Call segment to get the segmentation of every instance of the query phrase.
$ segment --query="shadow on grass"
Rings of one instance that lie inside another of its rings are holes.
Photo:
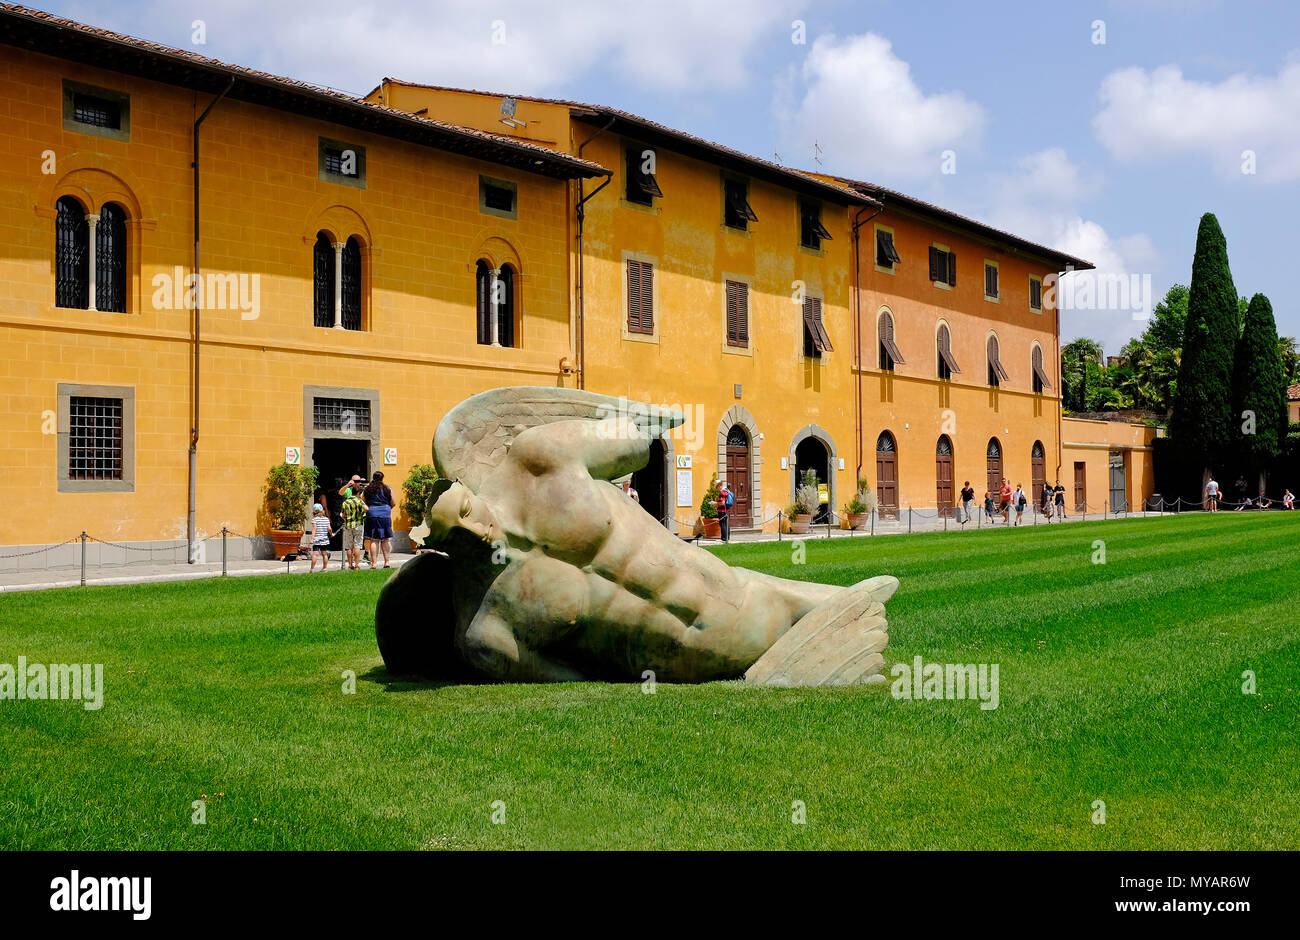
[[[447,679],[432,679],[416,676],[399,676],[392,673],[382,666],[376,666],[369,671],[358,676],[359,679],[384,686],[386,692],[406,692],[486,684],[484,683],[462,681]]]

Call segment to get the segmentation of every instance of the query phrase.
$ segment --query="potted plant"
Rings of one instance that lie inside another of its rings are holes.
[[[402,484],[404,496],[400,507],[410,524],[410,532],[414,533],[417,528],[423,524],[425,513],[429,507],[433,485],[440,476],[432,465],[417,464],[412,466],[406,479]],[[423,539],[410,533],[412,549],[418,552],[423,546]]]
[[[808,533],[812,517],[820,505],[820,498],[817,486],[817,478],[814,470],[809,469],[804,473],[802,483],[797,489],[795,495],[795,505],[798,511],[791,520],[791,532],[797,534],[804,534]]]
[[[850,529],[859,529],[864,527],[868,514],[876,508],[877,499],[866,480],[859,479],[857,490],[853,497],[843,508],[843,513],[847,518]]]
[[[702,533],[706,538],[721,538],[721,527],[718,517],[717,502],[721,495],[720,489],[717,482],[717,474],[714,473],[700,505],[700,516],[697,531]]]
[[[266,502],[270,520],[271,536],[276,559],[298,550],[318,477],[318,468],[284,463],[275,465],[268,471],[265,488]]]
[[[793,525],[800,511],[800,509],[797,503],[792,503],[783,510],[784,517],[782,531],[788,533],[793,532]]]

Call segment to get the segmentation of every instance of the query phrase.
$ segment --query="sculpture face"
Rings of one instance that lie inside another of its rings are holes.
[[[485,501],[470,491],[468,487],[456,481],[436,501],[427,513],[426,518],[432,537],[438,541],[443,541],[453,529],[460,528],[470,533],[489,545],[504,537],[501,527]]]
[[[405,564],[386,583],[376,608],[376,633],[385,664],[393,674],[504,681],[644,680],[647,669],[664,682],[694,682],[744,677],[751,683],[778,685],[851,684],[880,681],[887,635],[884,604],[897,587],[896,579],[883,575],[847,588],[785,579],[733,566],[672,533],[648,513],[637,511],[610,483],[646,466],[652,440],[685,421],[679,410],[649,418],[652,408],[574,389],[521,387],[489,390],[460,403],[440,422],[433,445],[438,473],[422,525],[436,548]]]

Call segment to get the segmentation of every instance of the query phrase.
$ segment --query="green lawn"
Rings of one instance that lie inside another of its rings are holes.
[[[11,849],[536,848],[1300,848],[1300,513],[1229,514],[1035,528],[807,542],[805,565],[792,565],[790,542],[724,548],[726,560],[787,576],[845,584],[882,572],[899,576],[886,660],[1000,664],[1000,707],[986,712],[973,701],[896,701],[886,685],[848,689],[758,690],[739,683],[660,687],[649,696],[638,685],[432,686],[394,681],[384,672],[374,644],[372,610],[384,572],[247,578],[0,595],[0,662],[104,663],[105,707],[89,712],[75,702],[0,701],[0,846]],[[207,825],[191,824],[192,802],[207,795]],[[1242,672],[1257,675],[1258,695],[1242,695]],[[357,672],[356,694],[341,694],[345,669]],[[1095,800],[1106,802],[1105,825],[1090,822]],[[795,800],[806,804],[806,825],[791,824]],[[505,801],[505,824],[491,823],[493,801]],[[1095,539],[1105,540],[1106,564],[1093,564]]]

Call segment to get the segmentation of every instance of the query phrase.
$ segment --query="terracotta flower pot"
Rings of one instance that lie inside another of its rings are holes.
[[[812,517],[812,514],[796,514],[794,521],[791,522],[791,533],[796,534],[808,534]]]
[[[290,553],[298,550],[303,535],[302,531],[273,529],[271,535],[274,551],[274,558],[279,559]]]
[[[701,526],[704,537],[709,538],[721,538],[721,527],[718,519],[701,518]]]
[[[849,513],[847,517],[849,522],[850,529],[855,530],[861,529],[866,525],[868,514],[864,513]]]

